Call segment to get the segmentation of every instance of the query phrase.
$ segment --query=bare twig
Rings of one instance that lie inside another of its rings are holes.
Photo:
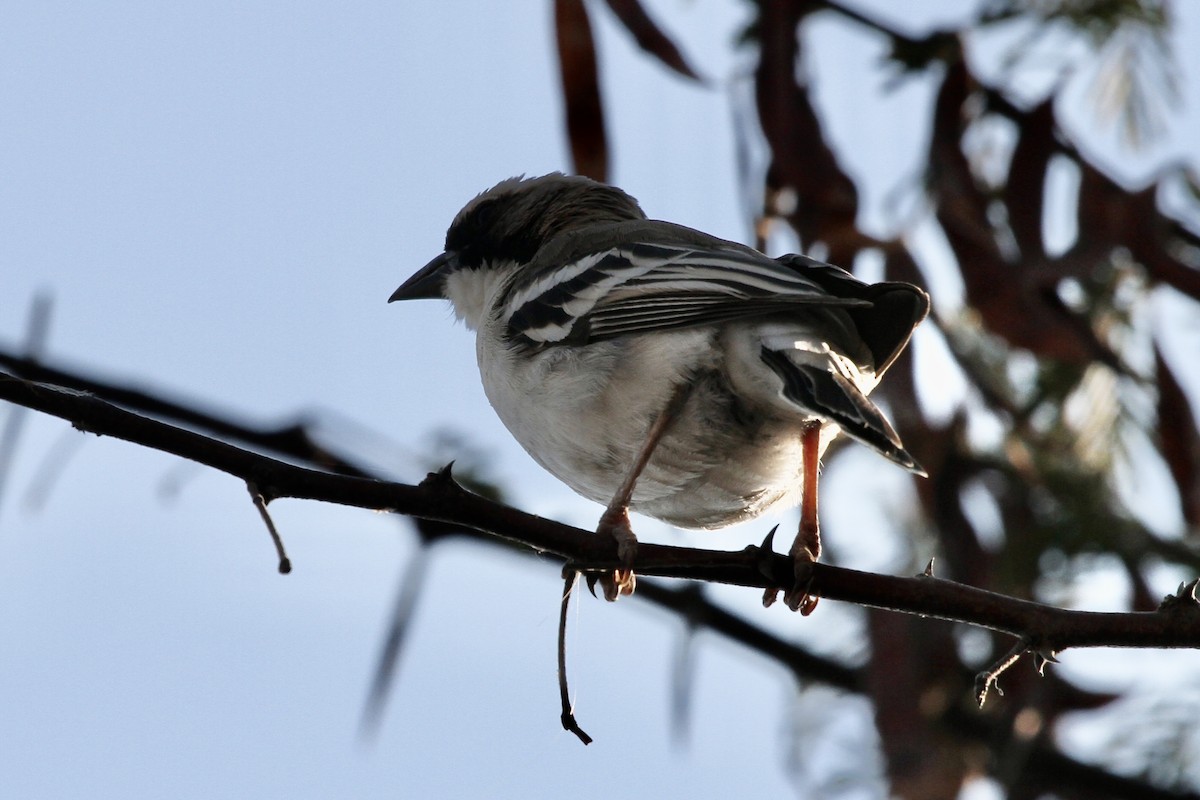
[[[247,482],[247,488],[254,504],[267,528],[277,553],[278,559],[278,570],[280,574],[289,574],[291,570],[291,563],[287,555],[281,538],[275,526],[267,508],[267,501],[254,482]]]
[[[997,694],[1003,696],[1003,692],[998,685],[998,679],[1000,675],[1019,660],[1021,656],[1029,650],[1030,644],[1027,639],[1022,639],[990,667],[977,675],[975,683],[975,695],[977,704],[982,707],[991,688],[995,688]]]
[[[565,730],[574,734],[586,746],[594,740],[578,725],[570,698],[566,667],[566,632],[569,602],[579,578],[579,572],[569,567],[563,569],[564,587],[560,602],[560,611],[557,646],[558,662],[558,680],[561,703],[561,724]]]
[[[616,552],[605,554],[592,534],[485,501],[460,489],[446,470],[432,475],[419,487],[349,477],[294,466],[120,409],[85,393],[66,391],[0,373],[0,397],[71,420],[80,428],[111,435],[188,458],[237,475],[256,476],[260,486],[271,486],[271,497],[306,497],[373,508],[389,508],[454,523],[437,528],[437,537],[465,535],[496,544],[516,543],[539,550],[611,567]],[[1049,643],[1057,636],[1067,646],[1106,645],[1195,647],[1200,645],[1200,611],[1195,582],[1181,586],[1179,592],[1164,601],[1157,614],[1091,614],[1066,611],[1008,598],[924,575],[909,579],[870,575],[819,564],[814,569],[823,596],[933,616],[957,606],[950,618],[987,625],[973,616],[990,619],[999,630],[1017,629],[1024,624],[1045,634],[1038,641]],[[651,580],[643,580],[635,597],[674,610],[693,623],[781,664],[798,677],[855,692],[865,691],[860,671],[810,653],[701,597],[698,592],[669,590]],[[636,566],[644,575],[664,574],[755,586],[777,585],[775,575],[789,573],[791,561],[756,547],[733,554],[642,544]],[[1110,797],[1193,797],[1197,795],[1165,793],[1136,779],[1124,778],[1065,756],[1049,744],[1038,744],[1025,766],[1046,786],[1098,786]],[[1011,735],[1003,722],[950,705],[942,722],[958,735],[989,743]],[[1064,633],[1076,629],[1074,638]]]

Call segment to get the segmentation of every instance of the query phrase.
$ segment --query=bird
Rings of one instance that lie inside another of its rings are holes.
[[[455,216],[446,233],[443,251],[396,289],[388,301],[444,298],[475,336],[476,355],[485,394],[504,425],[535,461],[579,494],[606,506],[596,531],[615,540],[619,566],[600,581],[608,600],[633,592],[637,540],[628,517],[630,510],[687,529],[714,530],[752,519],[778,504],[800,508],[800,526],[791,550],[798,582],[784,594],[788,606],[808,614],[817,603],[804,579],[821,553],[816,489],[820,457],[840,432],[916,474],[925,474],[879,408],[868,397],[930,309],[925,291],[908,282],[865,283],[838,267],[796,253],[773,258],[745,245],[647,216],[637,201],[621,189],[592,179],[556,173],[506,179],[473,198]],[[769,589],[763,602],[772,602],[778,590]]]

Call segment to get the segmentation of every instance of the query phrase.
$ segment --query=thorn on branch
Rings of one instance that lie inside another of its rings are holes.
[[[105,435],[103,432],[93,430],[82,420],[78,419],[74,419],[70,421],[70,423],[73,429],[85,434],[90,433],[97,436],[99,438]]]
[[[1200,578],[1187,583],[1181,583],[1175,593],[1164,597],[1158,607],[1158,612],[1173,614],[1195,614],[1200,613],[1200,598],[1198,594],[1200,590]]]
[[[420,486],[435,487],[449,484],[455,485],[452,473],[455,462],[452,460],[440,469],[429,473],[421,483]]]
[[[757,548],[751,546],[746,549],[756,554],[756,567],[759,573],[773,582],[772,558],[774,554],[774,538],[779,525],[774,525]],[[762,604],[764,608],[769,608],[776,602],[780,589],[775,586],[769,585],[765,588],[762,598]]]
[[[594,598],[598,598],[596,591],[596,587],[601,577],[601,573],[597,572],[588,572],[579,562],[569,561],[562,566],[562,573],[565,581],[568,575],[575,576],[571,579],[573,583],[580,577],[582,577],[589,591]]]
[[[455,461],[451,461],[439,469],[428,473],[424,479],[420,482],[419,487],[440,495],[442,500],[446,500],[469,493],[454,477],[453,472]]]
[[[574,734],[586,746],[594,740],[577,724],[570,701],[566,667],[566,627],[569,602],[580,573],[568,565],[563,569],[564,587],[560,603],[560,611],[558,635],[558,676],[561,704],[560,720],[564,730]]]
[[[1034,664],[1039,676],[1045,676],[1045,669],[1048,664],[1059,663],[1054,650],[1034,650]]]
[[[758,554],[757,567],[759,571],[764,577],[771,578],[772,574],[771,568],[774,551],[774,538],[779,525],[775,525],[770,530],[761,543],[756,549],[753,545],[746,549]]]
[[[926,566],[921,574],[916,577],[922,577],[931,578],[935,577],[934,572],[934,566],[935,558],[930,558]]]
[[[267,509],[268,499],[264,497],[255,483],[247,481],[247,488],[254,504],[266,526],[276,550],[279,561],[278,566],[279,573],[285,575],[290,573],[292,568],[290,560],[287,555],[281,538]]]

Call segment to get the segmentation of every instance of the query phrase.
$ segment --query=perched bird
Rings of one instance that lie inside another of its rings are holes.
[[[458,214],[446,233],[445,250],[398,288],[388,301],[444,297],[476,336],[476,351],[484,389],[502,422],[536,461],[586,498],[607,504],[597,532],[615,537],[622,567],[602,582],[608,599],[632,591],[636,540],[629,524],[629,509],[689,529],[717,529],[750,519],[779,503],[801,506],[800,530],[791,551],[802,576],[820,553],[816,492],[819,457],[841,431],[911,471],[921,471],[881,412],[867,397],[929,310],[928,295],[909,283],[864,284],[840,268],[794,254],[773,259],[749,247],[664,221],[649,220],[635,200],[617,188],[588,179],[555,173],[537,178],[508,178],[474,198]],[[812,610],[806,586],[799,586],[786,597],[790,606]]]

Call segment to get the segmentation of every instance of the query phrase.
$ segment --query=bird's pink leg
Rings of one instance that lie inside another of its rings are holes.
[[[676,388],[668,403],[651,424],[632,465],[601,518],[597,530],[597,534],[610,536],[616,541],[618,557],[621,567],[601,577],[600,581],[606,600],[613,601],[619,596],[632,594],[637,582],[631,566],[636,556],[637,540],[630,524],[628,510],[637,481],[669,426],[682,409],[691,389],[690,384],[684,384]]]
[[[794,611],[798,610],[807,617],[816,608],[819,598],[809,592],[811,581],[811,565],[818,560],[821,552],[820,532],[818,514],[818,484],[821,422],[805,422],[801,433],[802,443],[803,481],[799,530],[790,550],[795,565],[796,585],[785,597],[786,604]]]

